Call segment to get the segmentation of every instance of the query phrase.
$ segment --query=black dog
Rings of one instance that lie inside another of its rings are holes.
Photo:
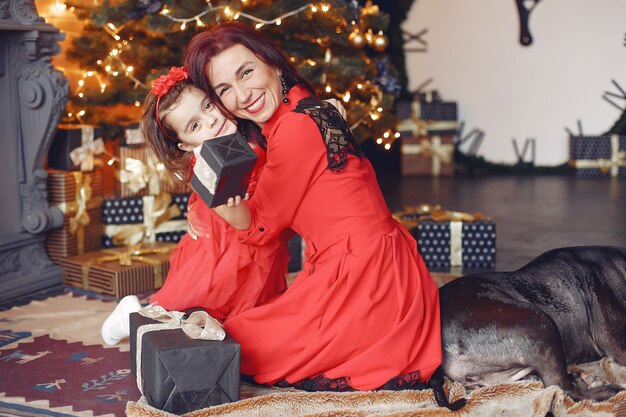
[[[552,250],[545,253],[517,271],[472,274],[450,282],[440,289],[443,353],[442,371],[446,376],[468,387],[486,386],[521,379],[532,374],[541,378],[545,386],[558,385],[575,400],[588,399],[603,401],[620,391],[620,387],[608,386],[590,389],[580,380],[567,373],[567,365],[594,361],[611,356],[619,365],[626,365],[626,248],[610,247],[572,247]]]

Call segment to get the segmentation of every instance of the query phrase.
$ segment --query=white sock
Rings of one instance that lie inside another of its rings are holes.
[[[102,338],[107,345],[115,345],[121,341],[124,338],[130,336],[129,317],[130,313],[136,312],[142,307],[136,295],[130,295],[123,298],[109,316],[104,322],[101,329]]]

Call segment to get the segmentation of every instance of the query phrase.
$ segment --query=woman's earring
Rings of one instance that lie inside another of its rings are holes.
[[[289,102],[289,98],[287,96],[289,90],[288,89],[286,82],[282,76],[281,74],[280,78],[282,86],[283,102],[285,104]]]

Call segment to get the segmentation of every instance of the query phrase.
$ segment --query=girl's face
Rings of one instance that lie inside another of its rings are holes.
[[[261,127],[271,118],[282,102],[283,96],[279,70],[266,64],[251,51],[243,45],[237,44],[214,56],[205,67],[205,75],[226,108],[237,117],[252,121]]]
[[[199,146],[205,141],[230,134],[235,133],[237,129],[235,122],[223,116],[219,110],[208,98],[202,91],[195,87],[189,86],[183,90],[177,102],[164,117],[169,125],[176,133],[181,143],[180,148],[186,151],[190,151]]]

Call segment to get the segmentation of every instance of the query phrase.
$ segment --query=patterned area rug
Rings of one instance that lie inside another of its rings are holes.
[[[115,307],[115,303],[76,292],[67,293],[0,312],[0,416],[82,416],[172,416],[145,404],[130,374],[129,344],[127,340],[114,347],[103,346],[100,336],[101,323]],[[468,406],[456,413],[436,407],[431,391],[344,393],[308,393],[291,389],[270,388],[241,383],[241,401],[197,411],[188,415],[193,417],[210,416],[245,417],[250,416],[416,416],[488,416],[495,415],[544,417],[549,412],[556,416],[626,417],[626,390],[605,403],[573,402],[556,387],[543,388],[538,382],[522,382],[515,384],[501,385],[468,393],[458,384],[451,383],[447,386],[451,400],[462,396],[469,398]],[[575,371],[584,373],[589,381],[599,380],[620,384],[626,388],[626,369],[606,360],[579,366]]]

